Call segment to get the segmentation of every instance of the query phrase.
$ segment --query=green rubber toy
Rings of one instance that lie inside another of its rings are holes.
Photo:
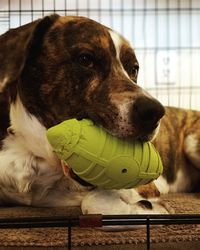
[[[113,189],[132,188],[142,184],[146,184],[159,177],[163,170],[161,159],[158,153],[151,142],[130,141],[116,138],[108,133],[102,128],[96,125],[90,120],[84,119],[80,121],[72,119],[63,122],[47,130],[47,137],[54,150],[58,157],[64,161],[73,171],[77,175],[86,182],[103,189]]]

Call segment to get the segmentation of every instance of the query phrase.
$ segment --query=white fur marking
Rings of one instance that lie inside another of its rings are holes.
[[[117,55],[117,59],[120,60],[120,51],[122,44],[122,40],[120,36],[117,32],[110,30],[109,32],[115,46],[116,51]]]
[[[22,103],[19,97],[17,97],[16,103],[12,104],[11,103],[10,116],[11,122],[11,126],[14,132],[23,136],[26,149],[30,150],[31,153],[38,157],[44,158],[49,164],[51,166],[56,166],[58,165],[58,161],[57,157],[53,154],[52,149],[47,139],[46,134],[46,128],[40,123],[36,117],[28,113]]]
[[[7,83],[9,78],[7,77],[5,77],[2,81],[1,83],[0,81],[0,93],[3,92],[4,89]]]
[[[169,191],[173,193],[177,193],[184,192],[190,190],[191,183],[190,182],[190,178],[188,178],[188,176],[184,173],[182,169],[180,169],[177,173],[175,182],[169,186],[170,188],[170,190]]]
[[[190,159],[195,166],[200,168],[200,156],[198,152],[198,148],[200,143],[198,139],[197,140],[196,135],[192,134],[189,135],[185,138],[184,149]]]
[[[121,62],[120,57],[120,50],[123,43],[122,39],[118,33],[114,31],[110,30],[109,32],[115,46],[116,52],[116,57],[119,63],[120,67],[120,68],[122,71],[126,76],[127,77],[130,79],[130,78],[128,74],[125,70]]]
[[[161,194],[167,194],[169,191],[169,186],[166,179],[162,176],[159,176],[158,179],[154,180],[154,184],[155,184],[158,190]]]
[[[161,176],[156,180],[154,180],[154,183],[161,194],[174,193],[188,191],[190,187],[190,182],[188,177],[184,174],[183,170],[180,169],[177,173],[176,178],[176,180],[171,184],[168,183],[166,179],[162,176]]]
[[[18,96],[15,103],[11,105],[11,110],[10,114],[11,118],[11,129],[13,132],[6,137],[3,142],[3,147],[0,153],[0,205],[6,203],[22,204],[38,206],[58,206],[79,205],[86,191],[82,192],[76,188],[76,191],[71,179],[67,177],[64,177],[60,162],[54,155],[46,137],[46,129],[37,119],[37,118],[27,112]]]
[[[129,129],[131,132],[133,128],[132,127],[131,121],[129,121],[130,118],[129,114],[132,104],[133,106],[133,101],[129,101],[131,102],[126,102],[121,104],[117,104],[116,102],[116,104],[118,107],[119,113],[118,126],[124,130],[128,131]]]

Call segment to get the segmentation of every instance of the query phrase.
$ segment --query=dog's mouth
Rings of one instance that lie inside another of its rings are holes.
[[[91,184],[82,179],[77,175],[74,172],[68,165],[63,162],[61,162],[61,163],[63,170],[64,175],[69,176],[70,176],[71,180],[72,179],[81,185],[85,187],[89,187],[93,188],[95,187]]]
[[[71,178],[83,186],[88,187],[95,187],[93,185],[80,178],[79,176],[74,173],[74,171],[70,168],[68,173]]]
[[[134,124],[130,123],[127,119],[127,122],[124,118],[122,122],[121,123],[121,119],[117,119],[117,115],[113,120],[108,117],[107,119],[103,119],[93,120],[94,123],[102,127],[108,133],[120,139],[131,140],[139,140],[143,142],[145,142],[153,140],[157,134],[159,130],[160,125],[160,121],[159,121],[154,124]]]
[[[160,121],[151,124],[139,123],[134,124],[129,120],[129,116],[127,113],[126,118],[123,117],[119,114],[111,111],[107,113],[105,110],[97,114],[94,112],[90,112],[79,115],[78,115],[77,119],[79,120],[84,119],[91,119],[96,125],[100,126],[107,132],[113,136],[120,138],[120,139],[137,140],[144,141],[142,142],[150,141],[154,138],[158,131],[160,123]]]
[[[144,142],[151,141],[155,138],[159,130],[160,126],[160,121],[155,124],[149,127],[145,127],[145,126],[141,128],[140,129],[138,135],[137,137],[136,135],[136,139],[137,139]]]
[[[92,106],[85,108],[85,112],[78,115],[78,119],[86,118],[90,119],[97,125],[102,127],[110,134],[117,137],[130,140],[134,140],[149,141],[153,139],[157,133],[159,128],[160,120],[165,113],[164,108],[160,103],[153,99],[147,98],[138,98],[138,100],[134,102],[132,101],[121,102],[121,104],[118,103],[118,101],[107,103],[107,105],[103,103],[98,103],[98,105]]]
[[[143,142],[145,142],[152,141],[155,137],[157,133],[159,128],[159,124],[152,129],[148,131],[143,131],[132,129],[126,129],[110,131],[108,129],[107,132],[121,139],[129,140],[139,140]]]

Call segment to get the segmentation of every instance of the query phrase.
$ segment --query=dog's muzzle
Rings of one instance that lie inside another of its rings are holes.
[[[132,118],[138,129],[143,131],[146,133],[150,133],[157,128],[158,125],[160,120],[164,115],[165,114],[165,110],[163,106],[160,103],[160,102],[153,98],[143,96],[136,99],[133,105],[132,114]]]

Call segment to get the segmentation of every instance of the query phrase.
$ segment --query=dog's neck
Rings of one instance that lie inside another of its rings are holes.
[[[26,109],[22,103],[19,96],[17,96],[15,103],[11,103],[10,111],[10,115],[11,129],[13,133],[22,137],[23,142],[25,146],[34,156],[42,158],[46,160],[50,166],[56,166],[60,165],[59,161],[53,152],[51,147],[47,139],[46,134],[46,129],[34,115],[29,114],[26,110]]]

